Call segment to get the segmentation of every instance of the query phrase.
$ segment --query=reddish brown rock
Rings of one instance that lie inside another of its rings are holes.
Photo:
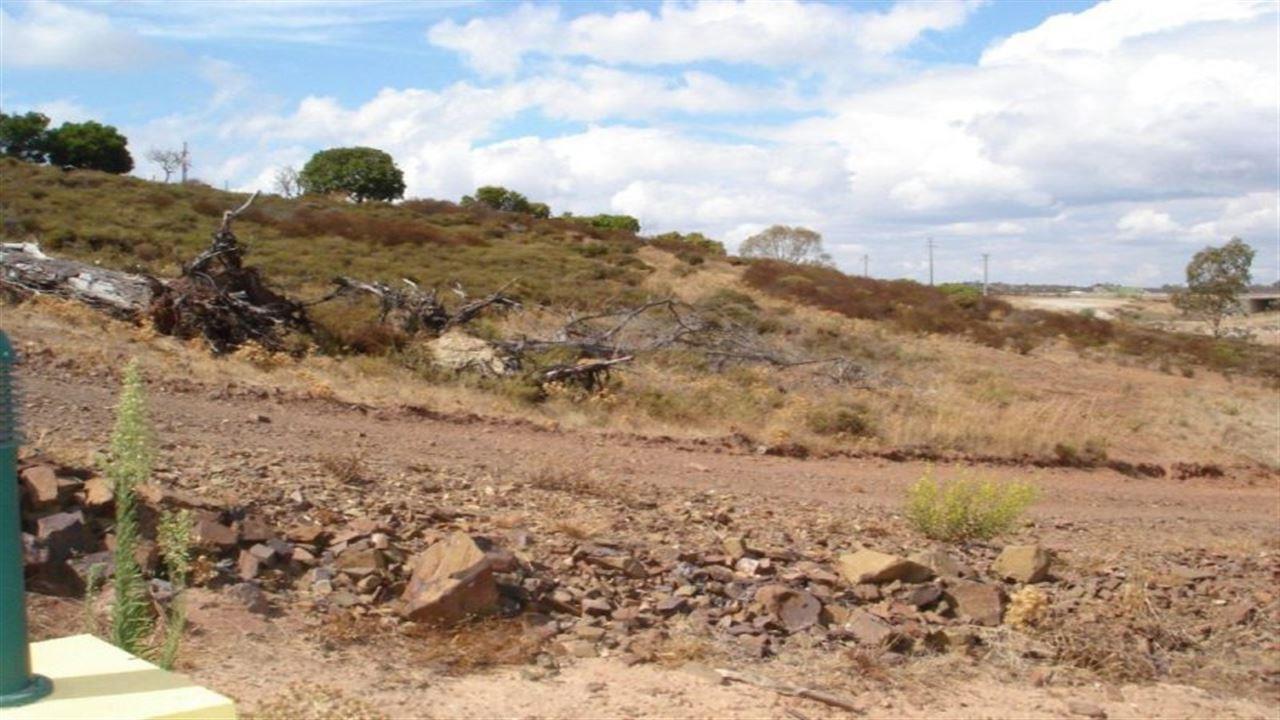
[[[1004,548],[992,567],[992,572],[1003,579],[1010,580],[1021,583],[1036,583],[1048,578],[1051,564],[1051,555],[1038,545],[1011,545]]]
[[[84,553],[90,549],[93,541],[85,525],[83,516],[80,511],[57,513],[40,518],[37,522],[36,535],[44,547],[48,549],[50,560],[57,562],[64,560],[74,554]]]
[[[239,540],[237,532],[232,528],[222,524],[218,521],[217,516],[211,513],[201,512],[196,515],[192,536],[193,542],[200,547],[213,550],[227,550],[237,546]]]
[[[911,583],[925,582],[933,577],[933,571],[928,567],[904,558],[867,549],[840,556],[838,562],[838,570],[848,583],[855,585],[865,583],[881,584],[896,581]]]
[[[33,510],[43,510],[59,506],[59,482],[53,467],[46,465],[37,465],[23,470],[21,474],[22,487],[29,507]]]
[[[92,477],[83,484],[83,490],[85,498],[85,506],[91,509],[99,509],[111,504],[114,500],[114,494],[110,482],[104,477]]]
[[[797,632],[818,624],[822,610],[822,603],[810,593],[793,589],[781,584],[771,584],[760,587],[756,592],[755,601],[760,611],[774,618],[789,632]]]
[[[454,623],[473,615],[487,613],[494,609],[499,599],[496,582],[484,552],[466,533],[456,532],[431,546],[411,560],[412,576],[402,596],[402,614],[414,621],[433,624],[445,624]]]
[[[1002,623],[1005,601],[1004,592],[999,586],[961,580],[952,582],[944,593],[954,607],[958,616],[976,624],[988,626],[998,626]]]

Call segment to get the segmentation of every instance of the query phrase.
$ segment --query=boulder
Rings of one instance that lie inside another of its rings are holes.
[[[362,549],[349,549],[339,555],[334,565],[337,571],[356,577],[364,577],[384,570],[386,566],[385,557],[380,550],[370,547]]]
[[[33,510],[42,510],[57,507],[59,500],[59,482],[53,467],[46,465],[37,465],[23,470],[21,474],[21,482],[28,505]]]
[[[962,580],[951,582],[945,594],[955,609],[958,616],[973,623],[986,626],[998,626],[1002,622],[1005,603],[1005,594],[1000,586]]]
[[[497,585],[484,551],[466,533],[455,532],[411,559],[412,576],[403,594],[401,611],[404,616],[414,621],[433,624],[447,624],[454,623],[473,615],[486,613],[494,609],[499,599]]]
[[[195,518],[192,536],[193,543],[202,548],[219,551],[229,549],[237,546],[239,541],[238,533],[234,529],[219,522],[215,514],[207,512],[198,512]]]
[[[946,552],[938,549],[934,549],[916,553],[910,556],[910,560],[931,569],[937,577],[948,578],[954,578],[965,577],[973,574],[972,570],[956,560]]]
[[[895,642],[897,634],[893,627],[886,621],[864,610],[859,610],[852,611],[844,627],[860,644],[887,648]]]
[[[848,583],[855,585],[866,583],[882,584],[897,581],[912,583],[924,582],[932,578],[934,574],[930,568],[915,562],[897,556],[866,549],[854,553],[841,555],[838,560],[838,570]]]
[[[458,372],[466,370],[472,370],[491,375],[507,375],[513,370],[514,364],[511,358],[487,341],[471,336],[460,330],[454,329],[425,344],[435,365],[441,368]]]
[[[1004,579],[1026,584],[1039,582],[1048,578],[1051,565],[1051,555],[1038,545],[1011,545],[1005,547],[992,566],[993,573]]]
[[[797,632],[818,624],[822,610],[822,603],[809,592],[793,589],[781,584],[770,584],[760,587],[756,592],[755,601],[759,611],[774,618],[789,632]]]
[[[93,477],[85,482],[83,487],[86,508],[95,509],[102,508],[114,502],[114,494],[111,484],[105,477]]]
[[[81,554],[91,549],[92,538],[85,525],[83,515],[80,511],[54,513],[37,520],[36,536],[44,547],[48,549],[50,560],[56,562],[64,560],[74,554]]]

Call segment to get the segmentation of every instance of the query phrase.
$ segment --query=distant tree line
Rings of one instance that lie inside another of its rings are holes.
[[[135,164],[127,146],[127,140],[115,127],[92,121],[77,123],[65,122],[57,128],[49,128],[50,118],[38,112],[28,112],[20,115],[0,113],[0,153],[28,162],[49,163],[56,166],[89,169],[118,174],[129,173]]]

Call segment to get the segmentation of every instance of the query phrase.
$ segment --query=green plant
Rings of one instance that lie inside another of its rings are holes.
[[[48,148],[47,128],[50,118],[38,112],[28,112],[23,115],[0,113],[0,153],[26,161],[40,163],[45,161]]]
[[[1172,296],[1173,305],[1186,313],[1209,321],[1215,338],[1223,336],[1221,325],[1225,317],[1239,308],[1239,296],[1247,291],[1251,280],[1250,268],[1255,254],[1254,249],[1239,238],[1233,238],[1220,248],[1207,247],[1196,254],[1186,267],[1187,290]]]
[[[136,557],[140,536],[137,508],[136,486],[149,478],[154,460],[153,437],[147,413],[144,385],[138,363],[134,359],[125,369],[123,387],[117,409],[115,428],[111,437],[107,475],[115,495],[116,514],[114,560],[115,564],[114,585],[115,602],[112,609],[110,639],[113,644],[135,655],[140,654],[143,642],[153,631],[145,579]]]
[[[943,483],[935,480],[930,470],[908,489],[905,513],[908,520],[916,530],[930,538],[952,542],[980,539],[988,539],[1012,529],[1020,517],[1035,500],[1038,494],[1034,486],[1023,482],[1000,483],[990,480],[958,479]]]
[[[163,669],[172,669],[177,656],[186,622],[184,590],[191,570],[192,559],[191,555],[193,523],[193,517],[189,510],[163,512],[157,528],[157,541],[172,590],[172,596],[168,613],[165,620],[165,632],[163,642],[158,654],[157,662]]]
[[[395,164],[391,156],[382,150],[366,147],[333,148],[318,152],[308,161],[299,174],[298,182],[303,191],[309,194],[343,193],[359,204],[367,200],[393,200],[403,196],[405,185],[402,172]]]
[[[127,148],[127,139],[112,126],[90,121],[80,123],[65,123],[57,129],[49,131],[45,136],[49,162],[56,166],[70,166],[80,169],[96,170],[117,174],[129,173],[134,167],[133,159]]]

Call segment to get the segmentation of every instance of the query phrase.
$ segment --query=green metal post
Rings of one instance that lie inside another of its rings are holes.
[[[15,378],[15,354],[6,335],[0,330],[0,708],[24,705],[37,700],[51,692],[52,684],[46,677],[32,674],[28,641],[24,589],[21,524],[16,466],[19,440]]]

